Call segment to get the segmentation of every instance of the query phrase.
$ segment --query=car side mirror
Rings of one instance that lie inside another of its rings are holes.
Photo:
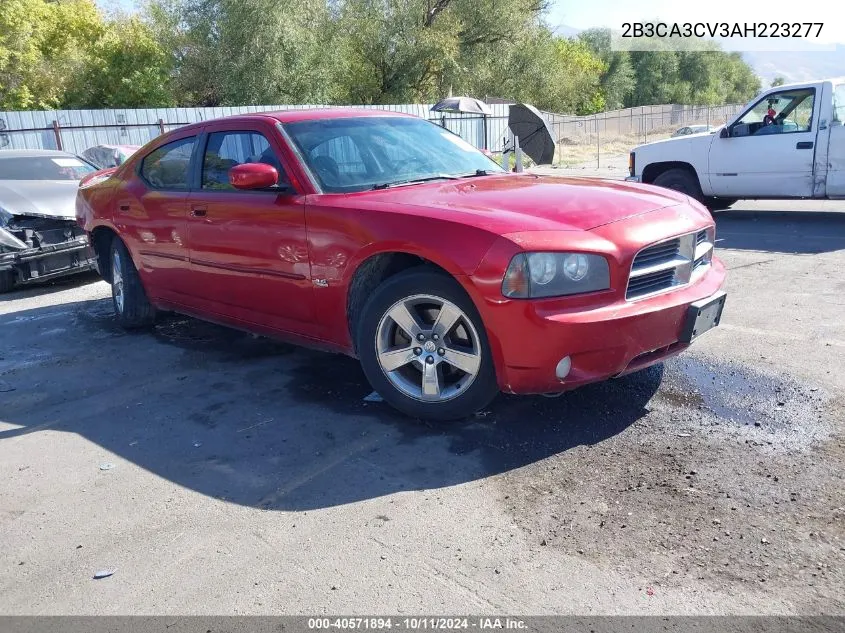
[[[721,129],[720,134],[720,138],[729,138],[730,136],[729,132],[727,127],[725,127]]]
[[[229,181],[231,185],[237,189],[245,190],[262,189],[272,187],[277,184],[279,176],[278,171],[271,165],[264,163],[244,163],[246,164],[236,165],[229,170]]]

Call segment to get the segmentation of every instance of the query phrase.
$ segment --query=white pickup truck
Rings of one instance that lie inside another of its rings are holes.
[[[714,210],[726,208],[739,199],[825,198],[845,198],[845,78],[779,86],[765,91],[749,102],[733,120],[711,132],[666,139],[638,146],[630,154],[628,180],[650,183],[686,193]]]

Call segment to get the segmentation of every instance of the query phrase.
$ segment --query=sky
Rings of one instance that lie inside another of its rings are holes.
[[[550,10],[547,18],[550,25],[572,27],[580,30],[600,26],[620,29],[623,22],[642,22],[655,18],[667,23],[692,23],[779,22],[823,22],[820,38],[811,40],[815,44],[845,43],[845,20],[840,19],[839,4],[828,0],[769,0],[765,2],[738,2],[734,0],[708,0],[704,2],[694,2],[677,0],[552,0]],[[814,34],[817,27],[812,28]]]

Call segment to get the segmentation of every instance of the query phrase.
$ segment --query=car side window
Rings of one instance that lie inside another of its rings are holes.
[[[190,161],[196,141],[196,137],[186,137],[161,146],[144,157],[141,166],[141,176],[153,187],[163,189],[185,190],[189,188]]]
[[[265,136],[260,133],[252,131],[232,131],[230,132],[215,132],[209,135],[203,159],[202,174],[202,188],[216,190],[236,190],[229,182],[229,170],[235,166],[248,163],[264,163],[273,166],[279,174],[278,187],[285,188],[289,186],[282,163],[276,155]]]

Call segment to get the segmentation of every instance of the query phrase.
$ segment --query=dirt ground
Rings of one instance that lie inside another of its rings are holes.
[[[729,268],[728,299],[722,325],[696,342],[691,351],[661,367],[554,398],[501,397],[486,411],[463,423],[433,426],[405,419],[382,404],[363,401],[370,391],[355,360],[295,348],[178,316],[167,317],[151,332],[125,333],[112,322],[108,285],[92,276],[0,296],[0,593],[0,614],[320,614],[324,613],[845,614],[845,273],[845,205],[832,203],[745,203],[718,215],[718,252]],[[102,569],[115,570],[108,579],[92,579]]]

